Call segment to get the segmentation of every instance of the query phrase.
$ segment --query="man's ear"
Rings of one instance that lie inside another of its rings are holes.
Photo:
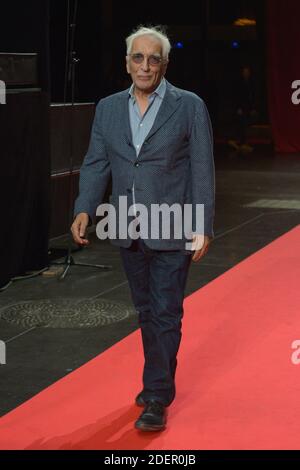
[[[126,69],[128,74],[130,74],[129,59],[127,55],[126,57]]]

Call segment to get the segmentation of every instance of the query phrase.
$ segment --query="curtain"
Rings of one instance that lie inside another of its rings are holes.
[[[300,0],[287,0],[283,1],[275,0],[267,0],[267,49],[268,71],[268,90],[269,110],[273,136],[276,151],[280,153],[295,153],[300,152],[300,104],[296,105],[292,103],[292,94],[297,91],[292,89],[292,83],[296,80],[300,80],[300,28],[299,24],[300,12]]]

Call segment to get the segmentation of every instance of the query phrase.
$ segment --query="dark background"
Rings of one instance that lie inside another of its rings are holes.
[[[0,138],[2,145],[4,182],[0,199],[11,201],[4,207],[7,229],[0,244],[6,247],[6,258],[0,276],[0,286],[13,275],[21,274],[29,269],[39,269],[47,265],[47,240],[68,232],[72,221],[72,207],[77,194],[79,169],[87,148],[95,105],[100,98],[129,87],[131,81],[125,67],[126,46],[125,39],[138,25],[163,25],[170,39],[172,48],[166,77],[172,84],[195,92],[205,100],[212,120],[216,140],[226,139],[231,135],[233,125],[235,84],[243,65],[249,65],[253,72],[257,97],[258,123],[268,124],[266,81],[266,0],[213,0],[187,1],[180,3],[153,0],[149,3],[139,1],[101,0],[78,0],[74,46],[73,50],[79,60],[74,77],[74,99],[77,108],[58,106],[72,101],[70,82],[65,95],[66,63],[70,50],[67,46],[67,35],[70,31],[68,19],[74,8],[75,0],[29,0],[23,2],[11,0],[1,6],[0,29],[0,52],[13,53],[38,53],[38,74],[36,90],[9,94],[7,105],[0,108]],[[15,214],[16,210],[23,214],[20,230],[24,244],[20,254],[16,254],[15,243],[9,233],[17,225]],[[256,20],[256,26],[238,28],[233,22],[241,16]],[[43,240],[41,250],[36,250],[37,240]]]
[[[160,24],[165,25],[173,46],[166,78],[175,85],[195,91],[206,100],[215,121],[219,120],[231,114],[231,104],[232,86],[242,65],[248,64],[252,67],[256,81],[261,121],[267,121],[265,65],[266,36],[265,0],[201,0],[196,3],[187,1],[176,4],[169,1],[153,1],[148,5],[136,0],[127,2],[116,0],[79,0],[77,17],[74,49],[80,61],[76,68],[76,76],[75,101],[80,102],[96,102],[102,97],[126,87],[129,83],[125,68],[125,37],[139,24]],[[51,102],[62,102],[64,98],[64,80],[66,53],[67,0],[29,0],[25,2],[11,2],[2,9],[0,35],[0,50],[7,52],[39,52],[39,77],[42,88],[49,92]],[[248,28],[239,28],[233,25],[233,21],[241,16],[256,19],[258,25]],[[174,47],[179,42],[183,43],[183,48]]]

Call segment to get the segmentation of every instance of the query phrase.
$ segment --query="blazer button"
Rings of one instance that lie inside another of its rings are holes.
[[[135,167],[139,167],[139,163],[137,162],[135,162],[134,165]]]

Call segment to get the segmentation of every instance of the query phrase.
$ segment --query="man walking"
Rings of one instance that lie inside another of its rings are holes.
[[[171,45],[167,37],[158,27],[150,28],[140,27],[126,39],[127,49],[126,66],[133,82],[131,88],[115,94],[101,100],[97,107],[89,148],[80,172],[80,192],[75,204],[75,219],[71,228],[74,240],[83,246],[89,242],[85,237],[86,228],[103,198],[111,174],[112,177],[112,195],[110,200],[119,216],[119,196],[126,196],[134,208],[132,217],[128,216],[127,225],[133,219],[139,222],[138,209],[141,204],[149,210],[156,204],[179,205],[182,209],[186,205],[191,205],[191,236],[178,238],[172,229],[167,239],[161,234],[147,237],[141,222],[138,236],[117,237],[110,241],[119,247],[123,264],[129,283],[134,304],[139,316],[145,362],[143,374],[143,389],[136,398],[136,404],[144,408],[134,427],[143,431],[159,431],[165,428],[167,420],[166,409],[175,398],[175,375],[177,363],[177,354],[181,339],[181,326],[185,285],[191,260],[198,261],[207,251],[213,235],[214,201],[215,186],[212,135],[210,121],[205,104],[197,95],[173,86],[164,79]],[[204,218],[200,231],[196,219],[198,205],[204,205]],[[157,222],[149,218],[151,228],[156,232]],[[187,238],[193,241],[192,250],[187,249]]]

